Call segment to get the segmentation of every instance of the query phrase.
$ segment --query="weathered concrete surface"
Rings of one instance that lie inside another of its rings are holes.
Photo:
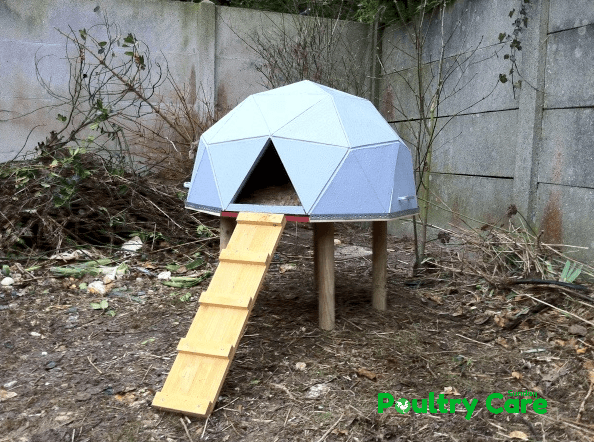
[[[517,135],[518,115],[517,110],[483,113],[460,116],[451,119],[447,118],[439,118],[436,130],[441,131],[435,143],[432,159],[432,171],[439,173],[443,173],[513,178],[515,166],[515,146]],[[411,125],[407,123],[391,124],[409,146],[413,146],[414,135],[410,133]],[[418,129],[418,124],[413,125]]]
[[[554,32],[567,29],[575,28],[594,23],[594,3],[590,0],[550,0],[549,32]]]
[[[249,95],[265,90],[267,86],[266,78],[256,70],[266,62],[258,54],[261,42],[269,47],[279,47],[290,52],[290,56],[298,57],[299,49],[291,47],[297,42],[296,34],[299,29],[312,33],[332,33],[332,56],[327,58],[318,58],[318,62],[329,60],[333,63],[332,71],[336,78],[350,78],[354,81],[365,83],[364,76],[367,64],[366,53],[368,25],[342,21],[320,20],[316,18],[220,6],[217,10],[216,43],[216,84],[219,95],[225,102],[220,102],[221,107],[230,109]],[[363,96],[362,91],[351,91],[358,93]],[[321,37],[319,41],[324,41],[325,37]]]
[[[548,243],[573,245],[590,248],[588,250],[566,248],[576,251],[571,253],[571,257],[591,262],[594,248],[594,224],[591,217],[594,212],[594,189],[546,184],[540,183],[538,189],[538,202],[537,219],[539,228],[544,230],[543,241]]]
[[[443,35],[446,43],[444,50],[445,58],[470,51],[476,48],[485,48],[499,45],[498,35],[502,32],[512,33],[513,29],[508,13],[519,4],[519,0],[505,1],[481,0],[459,0],[446,8],[446,14],[444,18]],[[387,28],[383,37],[383,62],[387,71],[406,69],[416,66],[416,60],[410,56],[415,54],[413,46],[403,31],[402,24],[396,24]],[[423,63],[428,63],[439,59],[442,43],[442,35],[441,22],[436,13],[426,15],[427,28],[424,32],[431,37],[427,39],[423,56]]]
[[[464,226],[462,219],[471,226],[479,227],[486,223],[496,224],[505,221],[507,209],[512,202],[513,194],[513,180],[509,179],[491,178],[445,174],[433,174],[431,180],[432,190],[436,193],[431,202],[437,205],[432,206],[429,217],[429,224],[446,227],[453,225]],[[412,227],[410,221],[396,220],[389,222],[389,233],[412,235]],[[435,239],[437,235],[436,229],[429,229],[428,239]]]
[[[444,86],[439,111],[440,116],[475,113],[496,110],[506,110],[518,108],[518,97],[514,97],[511,87],[511,81],[505,84],[499,83],[499,74],[509,71],[509,62],[496,55],[496,51],[502,50],[503,44],[477,50],[474,54],[462,54],[444,60],[443,69]],[[391,122],[411,118],[419,118],[417,68],[410,68],[393,72],[381,79],[383,93],[381,107],[384,114]],[[426,92],[425,98],[427,107],[437,89],[438,62],[423,65],[422,72]],[[388,86],[393,91],[388,93]]]
[[[550,183],[570,186],[587,187],[594,189],[594,109],[589,107],[584,109],[563,109],[545,110],[542,123],[543,129],[543,138],[538,171],[538,182],[543,183]]]
[[[581,106],[594,106],[594,63],[592,63],[592,55],[594,51],[594,24],[564,31],[549,35],[547,42],[547,50],[545,92],[545,108],[551,108]]]

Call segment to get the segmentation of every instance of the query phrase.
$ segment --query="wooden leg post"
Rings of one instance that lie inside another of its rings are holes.
[[[382,311],[386,310],[387,306],[386,286],[387,280],[387,221],[374,221],[372,225],[372,247],[373,251],[372,262],[372,278],[373,282],[372,303],[373,308]]]
[[[236,220],[232,217],[224,217],[220,216],[220,249],[221,251],[226,248],[228,244],[233,232],[236,225]]]
[[[314,223],[314,257],[316,276],[316,284],[319,295],[319,321],[320,327],[324,330],[332,330],[335,325],[335,289],[334,266],[334,224],[329,222],[325,223]]]

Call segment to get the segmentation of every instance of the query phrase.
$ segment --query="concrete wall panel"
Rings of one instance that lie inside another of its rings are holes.
[[[591,60],[594,52],[594,24],[549,35],[548,40],[546,68],[545,108],[551,108],[581,106],[594,106],[594,65]]]
[[[594,23],[594,3],[590,0],[550,0],[549,32],[556,32],[562,30],[574,28]]]
[[[545,110],[542,123],[543,127],[543,137],[538,172],[538,181],[542,183],[551,183],[564,185],[594,188],[594,109],[588,108],[586,109],[565,109]]]
[[[594,223],[592,223],[592,213],[594,213],[594,189],[546,184],[539,184],[538,193],[538,204],[537,219],[540,230],[544,230],[543,240],[545,243],[573,245],[590,248],[588,250],[567,248],[563,250],[568,252],[573,258],[592,262],[594,246]]]
[[[436,172],[513,178],[515,166],[515,146],[517,134],[517,110],[493,112],[454,117],[443,129],[434,148],[432,168]],[[445,119],[439,119],[438,130],[442,128]]]

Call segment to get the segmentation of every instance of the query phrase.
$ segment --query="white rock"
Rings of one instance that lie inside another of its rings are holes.
[[[330,386],[327,384],[316,384],[309,389],[306,395],[307,398],[317,398],[325,394],[330,390]]]
[[[105,286],[103,282],[101,281],[95,281],[91,283],[90,283],[87,288],[88,293],[100,295],[105,295],[107,291]]]
[[[165,271],[158,274],[157,278],[163,280],[169,280],[171,277],[171,272],[169,271]]]
[[[0,283],[3,286],[10,286],[14,284],[14,279],[10,277],[4,277]]]
[[[295,365],[295,367],[297,370],[304,371],[306,368],[306,363],[302,362],[297,362]]]
[[[340,245],[343,243],[338,239],[334,239],[334,245]]]
[[[17,384],[17,383],[16,379],[15,381],[11,381],[4,384],[3,387],[8,389],[9,388],[10,388]]]
[[[29,333],[31,334],[30,335],[35,337],[39,337],[42,335],[39,333],[34,331]]]
[[[122,245],[122,249],[128,251],[135,252],[141,249],[143,245],[143,243],[139,236],[134,236],[133,238],[126,242]]]

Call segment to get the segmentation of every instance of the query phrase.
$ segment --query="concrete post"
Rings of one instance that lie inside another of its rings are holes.
[[[547,39],[550,0],[543,0],[532,3],[533,13],[527,29],[522,39],[522,61],[521,65],[523,80],[520,93],[518,116],[518,136],[516,148],[514,181],[513,192],[514,202],[519,211],[531,222],[535,222],[536,216],[536,197],[538,174],[538,156],[541,144],[542,124],[544,97]]]
[[[198,75],[196,75],[198,99],[198,112],[203,113],[214,110],[216,103],[216,69],[215,56],[216,34],[216,5],[208,0],[203,0],[199,5],[199,22],[197,40],[198,38]],[[207,105],[212,109],[208,109]]]

